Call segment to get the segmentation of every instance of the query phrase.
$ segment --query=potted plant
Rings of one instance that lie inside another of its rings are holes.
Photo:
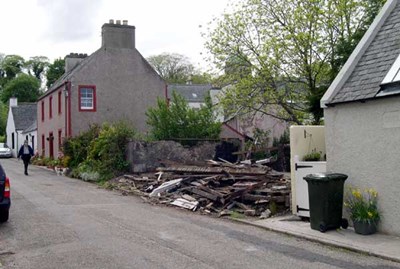
[[[317,152],[315,148],[311,153],[305,155],[303,159],[305,161],[320,161],[321,157],[321,152]]]
[[[374,234],[377,230],[377,226],[380,220],[380,215],[377,206],[377,192],[373,189],[365,189],[363,192],[359,189],[350,186],[347,190],[345,196],[345,200],[344,205],[348,212],[353,223],[355,232],[359,234],[365,235]]]

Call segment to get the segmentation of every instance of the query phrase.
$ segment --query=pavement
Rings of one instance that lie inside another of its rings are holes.
[[[233,219],[236,221],[250,225],[285,234],[312,241],[361,253],[393,261],[400,263],[400,237],[392,236],[378,233],[371,235],[360,235],[355,233],[353,228],[332,230],[322,233],[321,232],[310,228],[310,223],[302,220],[298,217],[293,215],[285,215],[287,216],[274,217],[266,219],[256,220]]]

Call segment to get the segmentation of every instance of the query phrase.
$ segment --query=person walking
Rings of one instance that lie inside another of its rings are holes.
[[[18,155],[18,159],[21,157],[24,163],[24,174],[27,175],[28,175],[28,167],[31,157],[34,155],[32,147],[28,145],[28,141],[26,140],[25,139],[24,143],[19,150]]]

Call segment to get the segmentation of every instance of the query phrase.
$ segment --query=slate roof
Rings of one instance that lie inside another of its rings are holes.
[[[36,122],[37,116],[37,104],[35,103],[21,103],[16,106],[17,107],[12,107],[11,109],[13,116],[16,130],[24,130],[29,127],[35,122]]]
[[[168,86],[167,84],[168,90],[168,96],[170,97],[172,96],[172,92],[175,91],[181,95],[185,98],[187,102],[196,103],[204,103],[205,98],[211,89],[215,89],[214,88],[211,84],[169,84]]]
[[[99,49],[89,56],[85,57],[81,62],[79,62],[72,68],[67,72],[66,72],[56,81],[54,83],[42,96],[40,96],[38,100],[44,99],[43,98],[56,90],[72,77],[75,73],[89,63],[94,57],[101,49],[101,48]]]
[[[327,101],[326,105],[356,101],[360,101],[364,100],[377,98],[376,96],[380,89],[380,85],[394,62],[400,53],[400,1],[396,0],[394,8],[386,19],[374,38],[361,57],[350,75],[339,90],[333,93]]]
[[[25,129],[23,130],[22,134],[24,134],[37,130],[37,119],[35,119],[33,123]]]

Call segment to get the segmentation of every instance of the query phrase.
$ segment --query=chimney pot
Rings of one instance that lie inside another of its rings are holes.
[[[119,25],[121,24],[121,20],[116,20],[116,24]]]
[[[114,20],[112,19],[110,19],[109,22],[110,24],[114,24]]]
[[[123,20],[123,25],[128,25],[128,20]]]

